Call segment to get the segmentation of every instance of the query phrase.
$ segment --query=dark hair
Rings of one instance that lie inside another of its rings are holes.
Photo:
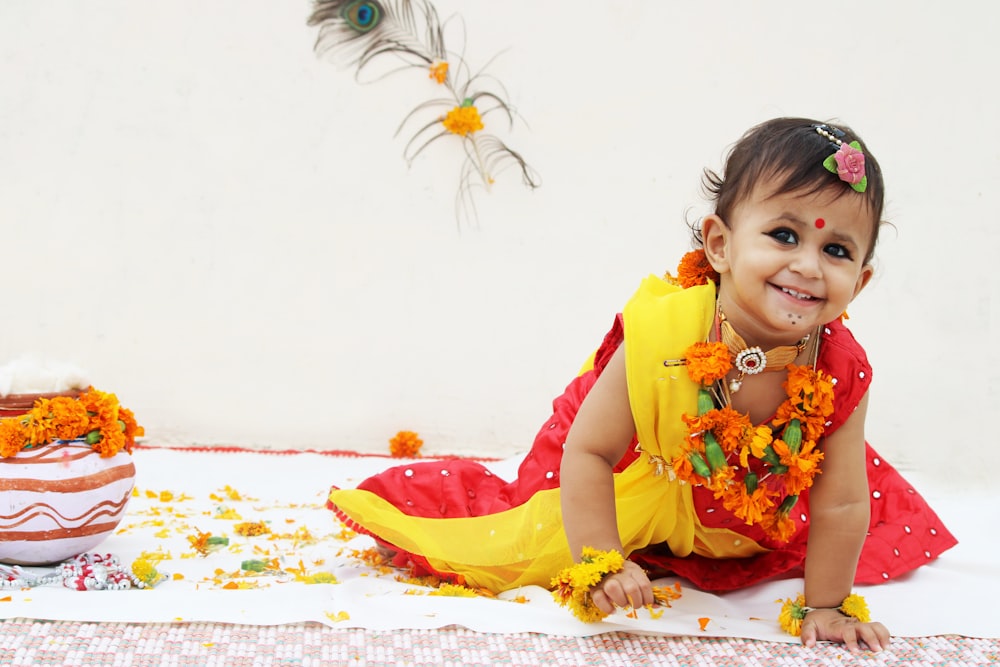
[[[704,170],[702,185],[706,195],[715,203],[715,212],[727,225],[734,208],[747,198],[762,179],[778,179],[773,195],[789,193],[813,194],[824,190],[839,191],[838,197],[847,194],[864,197],[874,221],[865,263],[871,262],[882,221],[884,202],[884,183],[878,162],[859,136],[848,126],[832,122],[828,123],[802,118],[777,118],[762,123],[748,130],[728,153],[722,177],[709,169]],[[828,131],[843,132],[841,140],[847,143],[858,141],[865,158],[866,188],[864,193],[858,193],[823,165],[824,160],[835,152],[836,146],[815,130],[818,125],[825,125]],[[699,247],[702,242],[699,223],[692,229],[695,242]]]

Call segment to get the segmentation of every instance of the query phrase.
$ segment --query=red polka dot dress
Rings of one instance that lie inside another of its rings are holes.
[[[410,463],[394,467],[363,481],[357,489],[371,499],[370,509],[346,511],[337,500],[346,492],[335,489],[329,507],[349,526],[397,550],[393,564],[455,581],[466,581],[469,570],[490,569],[490,562],[448,565],[449,542],[457,548],[469,540],[496,541],[497,560],[506,564],[486,579],[474,579],[477,584],[497,591],[530,583],[548,584],[544,576],[524,580],[522,570],[531,568],[532,553],[518,553],[522,548],[502,533],[511,531],[505,520],[514,509],[524,510],[544,496],[556,499],[524,511],[516,532],[550,531],[552,540],[563,539],[558,509],[559,471],[565,440],[580,405],[615,350],[625,339],[623,321],[620,314],[595,354],[592,368],[576,377],[553,402],[553,413],[540,429],[514,480],[503,480],[479,462],[462,459]],[[856,583],[873,584],[891,580],[935,559],[957,541],[917,491],[868,445],[867,466],[871,498],[871,523],[857,570]],[[742,534],[766,548],[765,552],[750,557],[719,560],[698,555],[674,556],[664,543],[643,545],[629,556],[656,574],[677,574],[704,590],[722,591],[741,588],[774,576],[802,576],[809,522],[808,491],[804,492],[791,514],[797,529],[791,540],[783,544],[768,538],[758,526],[747,526],[720,505],[705,487],[693,487],[693,498],[698,520],[707,528],[723,528]],[[835,410],[826,427],[826,435],[834,432],[851,415],[871,383],[871,368],[862,348],[839,320],[826,326],[822,334],[817,366],[835,378]],[[632,447],[614,469],[617,474],[636,464],[648,468]],[[389,522],[373,518],[387,513],[399,516]],[[492,552],[484,547],[481,560],[488,561]],[[437,554],[431,563],[427,556],[432,551]],[[404,538],[409,548],[399,547]],[[405,517],[417,518],[408,525]]]

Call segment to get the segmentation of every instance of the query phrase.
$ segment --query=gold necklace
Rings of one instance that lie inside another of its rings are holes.
[[[793,362],[804,350],[810,338],[809,333],[794,345],[777,346],[765,352],[758,346],[750,347],[742,337],[735,331],[722,311],[720,304],[717,308],[718,322],[718,337],[728,348],[732,364],[739,373],[738,377],[729,381],[729,389],[733,394],[739,390],[746,375],[753,375],[768,371],[780,371]]]

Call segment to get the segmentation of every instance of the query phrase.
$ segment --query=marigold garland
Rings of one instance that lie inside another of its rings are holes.
[[[20,416],[0,419],[0,457],[12,457],[22,450],[36,448],[58,441],[83,440],[103,457],[112,457],[121,451],[132,452],[136,437],[144,435],[144,428],[137,423],[132,411],[120,405],[115,394],[103,392],[90,387],[77,397],[65,396],[37,399],[30,411]]]
[[[689,432],[679,453],[671,462],[674,475],[683,482],[708,488],[724,507],[748,525],[759,525],[767,536],[779,542],[787,542],[795,532],[795,523],[788,517],[800,494],[811,486],[824,456],[818,447],[827,419],[834,411],[832,377],[811,367],[790,365],[784,387],[788,398],[777,409],[775,419],[768,425],[755,426],[747,416],[727,406],[716,408],[713,385],[723,380],[732,367],[729,350],[725,344],[718,342],[696,342],[684,352],[689,379],[700,385],[696,415],[682,416]],[[680,284],[691,283],[701,266],[699,258],[688,253],[678,269]]]
[[[802,623],[808,613],[814,609],[805,606],[805,598],[802,593],[793,598],[775,601],[783,604],[777,618],[781,629],[792,636],[800,636]],[[834,609],[846,616],[854,618],[863,623],[867,623],[871,621],[870,611],[865,598],[861,595],[853,593],[844,599],[840,606]]]

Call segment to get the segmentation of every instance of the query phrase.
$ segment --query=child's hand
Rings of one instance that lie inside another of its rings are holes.
[[[602,582],[591,591],[591,597],[595,605],[606,614],[612,614],[616,608],[632,608],[636,609],[654,603],[652,585],[645,572],[641,567],[632,561],[626,559],[622,571],[605,577]]]
[[[886,627],[880,622],[861,623],[855,618],[846,616],[834,609],[818,609],[808,613],[803,621],[801,629],[801,642],[808,647],[813,647],[817,641],[829,641],[842,643],[853,652],[859,651],[859,644],[864,644],[870,651],[877,652],[890,646],[890,634]]]

